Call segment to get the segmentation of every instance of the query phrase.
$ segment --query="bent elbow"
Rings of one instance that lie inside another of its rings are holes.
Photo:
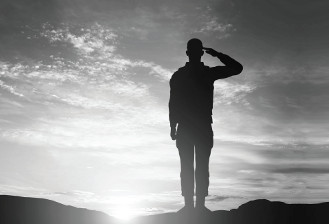
[[[239,63],[234,70],[235,70],[235,75],[236,75],[240,74],[243,70],[243,66]]]

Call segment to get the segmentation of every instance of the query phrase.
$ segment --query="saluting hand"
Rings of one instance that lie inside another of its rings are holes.
[[[209,54],[214,57],[218,56],[220,53],[215,50],[211,48],[209,48],[203,47],[203,51],[204,49],[206,53]]]

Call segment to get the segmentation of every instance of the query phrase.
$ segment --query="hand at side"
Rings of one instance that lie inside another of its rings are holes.
[[[171,127],[171,130],[170,135],[172,140],[176,140],[177,135],[176,131],[176,127]]]

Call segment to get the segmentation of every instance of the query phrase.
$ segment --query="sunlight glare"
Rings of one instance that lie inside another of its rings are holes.
[[[125,221],[129,221],[130,220],[138,215],[131,207],[127,206],[128,207],[121,207],[113,211],[111,215],[118,219]]]

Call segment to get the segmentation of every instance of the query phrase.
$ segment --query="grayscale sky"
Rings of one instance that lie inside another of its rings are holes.
[[[104,211],[111,215],[127,218],[132,216],[167,212],[179,209],[183,202],[180,192],[179,171],[179,158],[175,143],[170,138],[168,117],[169,81],[172,73],[187,62],[186,43],[192,37],[200,38],[206,46],[230,55],[244,65],[244,70],[240,75],[215,82],[214,123],[215,144],[210,161],[211,180],[207,206],[211,209],[231,209],[256,198],[264,198],[292,203],[315,203],[329,200],[329,120],[329,64],[329,26],[328,1],[244,0],[168,0],[119,0],[1,0],[0,5],[0,194],[46,198],[75,206]],[[221,65],[220,61],[206,54],[202,60],[209,66]]]

